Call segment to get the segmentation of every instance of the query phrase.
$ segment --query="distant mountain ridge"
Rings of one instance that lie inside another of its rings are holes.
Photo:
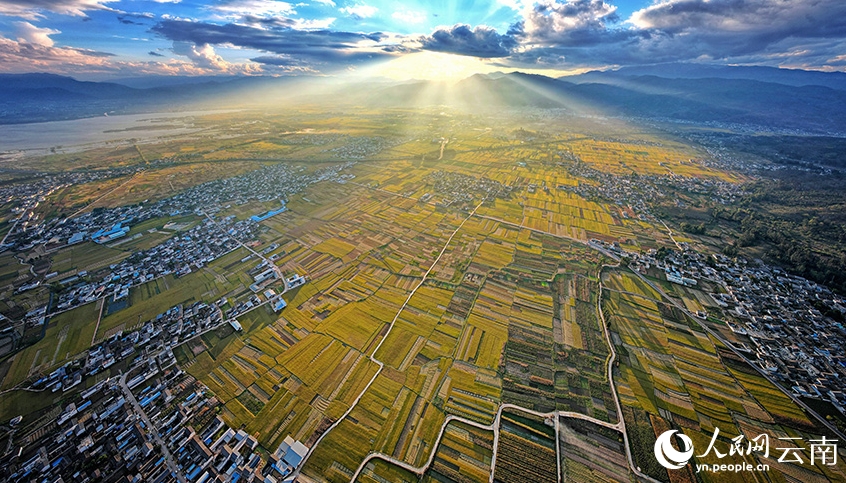
[[[448,105],[475,110],[508,108],[529,109],[558,108],[577,114],[623,116],[696,123],[734,123],[827,134],[846,134],[846,74],[773,69],[764,67],[720,67],[679,64],[674,70],[670,65],[626,68],[615,71],[593,72],[556,79],[540,75],[520,73],[477,74],[453,84],[441,81],[418,81],[354,80],[347,82],[321,77],[245,77],[155,78],[144,88],[127,86],[113,82],[85,82],[53,74],[0,74],[0,123],[21,123],[96,116],[105,112],[126,113],[201,107],[247,107],[268,108],[275,99],[282,105],[293,102],[332,106],[410,107]],[[136,86],[144,85],[144,79],[134,79],[131,83]]]
[[[703,79],[707,78],[722,79],[740,79],[753,80],[795,86],[805,86],[816,85],[841,90],[846,90],[846,73],[837,72],[810,71],[798,69],[790,69],[762,66],[723,66],[704,64],[682,63],[669,63],[652,65],[623,67],[617,70],[593,71],[578,75],[560,77],[559,79],[577,83],[600,81],[614,77],[625,77],[652,76],[673,79]]]

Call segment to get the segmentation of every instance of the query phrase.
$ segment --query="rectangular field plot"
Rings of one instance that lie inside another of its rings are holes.
[[[649,447],[651,438],[670,428],[679,428],[694,441],[694,447],[707,447],[714,432],[718,427],[722,438],[718,450],[727,453],[726,442],[741,434],[770,434],[771,438],[778,434],[800,434],[807,438],[819,431],[799,407],[738,356],[708,335],[691,319],[673,305],[651,298],[652,293],[625,276],[617,279],[633,292],[603,292],[603,310],[615,337],[620,362],[618,384],[621,402],[626,409],[627,427],[632,428],[632,447]],[[803,481],[815,480],[819,475],[834,472],[835,479],[844,477],[841,470],[819,465],[803,468],[799,465],[790,465],[782,471],[789,474],[804,475]],[[649,452],[635,452],[636,460],[652,477],[660,477],[666,471],[649,463]],[[715,464],[739,463],[742,459],[736,455],[719,459],[712,453],[696,462]],[[721,475],[720,481],[744,481],[741,474]],[[753,456],[754,462],[773,463],[765,458]]]
[[[496,465],[494,469],[494,483],[556,483],[558,479],[557,470],[558,466],[556,451],[555,430],[534,417],[527,417],[519,413],[503,412],[500,430],[500,434]]]
[[[437,448],[433,462],[422,479],[424,483],[485,483],[489,481],[491,466],[493,438],[493,431],[487,431],[458,422],[451,422],[445,429],[440,443]]]
[[[600,426],[590,422],[574,418],[560,418],[559,440],[562,475],[562,481],[627,481],[631,479],[630,472],[623,442],[622,434],[618,431]]]
[[[418,483],[419,476],[393,464],[380,459],[374,459],[367,463],[355,481],[357,483],[383,483],[387,482],[396,483]],[[334,472],[346,472],[341,470],[339,466],[329,468]],[[349,477],[354,475],[350,472]]]
[[[52,370],[86,350],[91,344],[97,322],[101,302],[93,302],[50,318],[43,338],[35,344],[24,349],[13,356],[10,368],[2,382],[2,388],[8,388],[14,386],[25,380],[29,376],[49,374]]]

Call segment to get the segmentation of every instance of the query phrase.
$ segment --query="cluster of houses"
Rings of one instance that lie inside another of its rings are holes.
[[[90,211],[72,218],[60,218],[48,220],[16,235],[12,240],[16,250],[23,250],[38,245],[44,245],[48,248],[58,248],[68,245],[89,240],[108,242],[110,236],[151,218],[202,213],[212,214],[224,209],[227,204],[242,204],[253,200],[264,201],[283,199],[288,195],[299,191],[313,181],[313,175],[296,174],[300,171],[286,165],[278,164],[231,178],[209,182],[194,187],[174,196],[152,203],[143,203]]]
[[[791,390],[797,396],[821,399],[832,403],[840,412],[846,413],[846,300],[826,287],[763,263],[750,263],[743,259],[733,259],[719,254],[707,255],[696,252],[682,244],[683,250],[670,250],[659,256],[654,250],[644,254],[625,252],[611,245],[605,247],[631,258],[630,267],[641,272],[652,266],[664,271],[667,281],[692,287],[699,281],[709,281],[709,285],[720,288],[709,294],[723,312],[731,316],[727,323],[740,341],[738,348],[772,378]]]
[[[486,198],[491,200],[495,198],[507,199],[510,195],[513,188],[486,177],[475,177],[455,172],[437,171],[429,174],[424,178],[425,182],[432,185],[433,191],[439,195],[442,200],[438,206],[450,206],[457,203],[463,203]],[[431,199],[431,194],[427,193],[420,200],[425,202]]]
[[[257,228],[256,224],[249,221],[233,221],[235,217],[228,217],[217,223],[207,220],[202,221],[192,228],[180,233],[149,249],[137,252],[120,262],[109,266],[107,270],[101,271],[100,277],[94,280],[87,280],[71,277],[58,282],[66,288],[59,293],[56,310],[63,311],[105,297],[112,297],[113,301],[117,301],[128,296],[130,287],[170,274],[182,276],[204,267],[208,263],[237,248],[239,244],[232,236],[250,238]],[[227,232],[221,232],[219,228],[221,224],[227,228]]]
[[[846,328],[843,323],[846,315],[846,299],[832,293],[828,288],[773,267],[731,263],[724,257],[720,257],[720,267],[726,293],[717,296],[718,302],[724,305],[738,322],[732,329],[747,336],[750,342],[750,349],[759,366],[798,395],[828,400],[846,414]]]
[[[136,253],[122,261],[91,274],[88,270],[49,274],[19,283],[18,292],[37,287],[47,280],[62,288],[50,308],[51,315],[106,297],[117,301],[128,296],[130,287],[170,274],[181,276],[201,268],[213,260],[237,248],[239,240],[253,239],[261,221],[284,211],[284,199],[319,181],[345,179],[341,172],[353,163],[345,163],[307,173],[283,164],[266,167],[243,175],[203,184],[156,203],[132,205],[91,211],[76,217],[46,221],[10,237],[10,243],[18,251],[38,245],[57,248],[88,241],[109,242],[132,233],[132,227],[151,218],[189,214],[212,215],[233,205],[254,201],[283,201],[282,206],[258,216],[260,220],[237,220],[232,215],[215,221],[203,217],[189,229],[180,231],[184,226],[177,225],[172,232],[173,236],[156,246]],[[44,317],[37,317],[27,321],[34,325]]]
[[[32,383],[31,390],[69,391],[79,385],[85,378],[109,371],[112,366],[133,356],[138,352],[141,356],[136,358],[133,363],[145,362],[151,363],[169,361],[173,358],[172,348],[207,331],[217,328],[224,322],[225,316],[218,304],[222,305],[227,302],[223,299],[216,304],[210,305],[203,302],[196,302],[189,306],[177,305],[142,325],[139,329],[126,333],[118,333],[91,347],[85,356],[71,361]]]
[[[258,481],[269,483],[286,481],[304,454],[302,443],[286,440],[287,447],[278,451],[266,462],[255,439],[228,427],[214,415],[217,402],[198,382],[186,380],[177,368],[172,348],[229,322],[239,331],[241,326],[233,319],[235,308],[222,311],[228,300],[222,299],[212,304],[202,302],[174,306],[128,334],[119,333],[92,347],[85,357],[70,362],[34,383],[30,390],[70,390],[82,384],[90,386],[58,413],[55,423],[48,422],[32,433],[41,437],[24,439],[12,459],[0,468],[0,480],[5,475],[9,481],[61,481],[177,481],[155,441],[157,436],[166,441],[173,455],[174,465],[187,481],[219,482]],[[255,293],[249,298],[253,308],[266,303],[285,306],[282,296],[267,288],[262,302]],[[117,379],[125,369],[125,391],[133,391],[138,406],[134,410],[128,394],[119,395]],[[304,277],[295,275],[284,280],[293,287],[306,282]],[[184,392],[191,383],[195,386],[193,392]],[[79,461],[93,461],[92,465],[80,465]],[[150,427],[144,420],[150,420],[155,427]],[[146,413],[144,418],[139,417],[138,411]]]
[[[326,151],[343,159],[362,159],[367,158],[379,153],[384,149],[391,147],[400,143],[400,142],[394,139],[388,139],[378,136],[371,137],[361,136],[346,136],[342,145],[330,149]]]
[[[93,384],[61,408],[47,416],[50,420],[43,429],[31,434],[0,467],[0,477],[6,481],[35,482],[49,481],[102,482],[143,482],[158,483],[181,481],[195,483],[277,483],[293,481],[292,475],[308,452],[308,447],[287,435],[273,454],[263,450],[255,437],[240,429],[231,428],[218,416],[220,403],[206,387],[182,371],[174,368],[159,368],[140,372],[135,369],[123,376],[103,379]],[[120,381],[138,373],[127,384]]]
[[[0,478],[9,481],[149,481],[154,482],[175,481],[174,468],[186,481],[219,482],[258,481],[269,483],[285,481],[305,454],[303,444],[288,439],[268,460],[260,454],[255,438],[228,427],[216,415],[217,400],[199,383],[177,369],[173,348],[228,322],[237,324],[231,309],[224,313],[225,298],[211,304],[202,302],[174,306],[127,334],[119,333],[91,347],[85,356],[70,362],[32,384],[30,390],[53,392],[88,386],[56,413],[55,420],[41,421],[39,429],[21,441],[12,458],[0,467]],[[263,302],[253,294],[255,305],[284,303],[280,295],[268,288]],[[156,442],[159,438],[168,445],[173,461],[171,466]],[[305,279],[296,275],[285,280],[293,285],[304,283]]]
[[[169,474],[161,456],[152,442],[147,440],[142,423],[133,415],[125,397],[121,392],[115,379],[103,381],[82,392],[79,398],[65,406],[49,425],[50,431],[42,431],[26,439],[0,470],[0,476],[6,481],[30,482],[59,481],[91,482],[96,481],[132,481],[135,475],[146,475],[145,481],[167,481]]]
[[[668,191],[690,192],[707,195],[716,203],[729,204],[737,200],[743,193],[738,185],[714,179],[687,177],[670,172],[659,175],[646,175],[633,173],[628,176],[622,176],[598,170],[583,161],[576,155],[566,150],[557,153],[561,160],[558,164],[575,177],[594,180],[598,182],[593,184],[581,183],[577,185],[559,185],[558,189],[575,193],[587,199],[598,199],[613,200],[616,204],[629,206],[641,219],[651,217],[649,207],[651,201],[666,198]]]
[[[14,240],[23,234],[37,234],[36,237],[43,235],[46,226],[40,218],[37,209],[41,203],[46,202],[49,196],[59,190],[68,186],[86,183],[104,179],[127,175],[135,172],[138,168],[123,167],[104,170],[63,172],[59,173],[38,173],[27,177],[26,183],[11,183],[0,187],[0,204],[13,204],[12,211],[14,217],[12,221],[12,227],[0,245],[0,252],[19,245],[22,249],[32,248],[35,244],[28,244],[20,245]]]
[[[266,202],[276,200],[283,200],[317,182],[338,177],[340,172],[353,164],[349,162],[307,173],[303,167],[295,168],[285,164],[275,164],[234,177],[203,183],[171,197],[156,202],[97,209],[72,218],[58,218],[39,222],[18,231],[6,241],[14,250],[26,250],[38,245],[44,245],[49,249],[94,239],[100,242],[103,237],[108,238],[126,228],[152,218],[193,214],[214,214],[232,205],[238,205],[253,201]],[[39,192],[39,196],[43,198],[46,194]]]

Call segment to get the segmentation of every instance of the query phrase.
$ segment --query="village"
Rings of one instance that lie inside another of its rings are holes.
[[[262,221],[285,210],[285,198],[314,183],[331,179],[343,180],[345,175],[338,174],[349,165],[341,164],[309,174],[299,173],[285,165],[276,165],[240,176],[203,184],[171,198],[147,205],[142,204],[95,210],[76,217],[40,222],[31,218],[26,228],[15,232],[7,243],[19,251],[42,244],[49,252],[86,242],[114,245],[150,234],[131,229],[148,220],[171,216],[192,215],[200,220],[190,224],[170,223],[161,231],[168,236],[164,241],[95,272],[88,270],[76,270],[62,273],[51,272],[33,277],[17,286],[16,293],[22,293],[48,283],[55,288],[54,294],[44,305],[28,311],[22,321],[2,320],[8,329],[14,328],[16,343],[24,331],[42,324],[52,316],[104,298],[118,309],[131,288],[171,274],[178,277],[187,275],[241,246],[240,240],[252,240]],[[278,208],[241,220],[232,215],[214,219],[215,214],[252,201],[278,203]]]
[[[650,273],[651,268],[661,271],[668,282],[692,288],[704,281],[719,289],[709,294],[729,319],[721,320],[739,339],[735,347],[757,365],[760,370],[792,392],[794,396],[828,401],[842,413],[846,414],[846,329],[843,324],[846,313],[846,300],[825,287],[762,262],[750,262],[741,258],[732,258],[719,254],[706,255],[691,249],[683,242],[680,250],[651,250],[647,253],[636,253],[622,250],[618,245],[592,240],[590,244],[601,248],[612,255],[626,258],[631,269],[643,274]],[[692,315],[704,320],[712,315],[700,310]]]

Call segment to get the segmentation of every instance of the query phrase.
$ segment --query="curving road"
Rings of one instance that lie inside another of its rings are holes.
[[[605,422],[580,413],[565,411],[541,413],[512,404],[501,404],[491,425],[486,425],[464,418],[452,415],[446,418],[427,462],[418,468],[385,454],[375,452],[368,454],[359,466],[350,481],[354,482],[369,461],[379,459],[395,464],[417,475],[422,475],[431,464],[446,427],[450,422],[459,421],[481,429],[493,431],[494,435],[493,453],[491,463],[491,473],[489,481],[493,483],[493,471],[495,467],[499,437],[499,423],[503,409],[513,409],[544,418],[555,417],[556,436],[559,434],[559,417],[567,417],[583,420],[622,432],[627,461],[630,469],[639,479],[653,483],[661,482],[641,472],[633,460],[626,426],[613,377],[613,366],[617,356],[602,309],[602,273],[605,268],[619,268],[618,264],[603,264],[599,271],[597,308],[610,352],[607,365],[607,375],[619,419],[616,424]],[[846,440],[845,435],[749,360],[731,344],[704,324],[701,319],[666,294],[663,290],[637,272],[632,272],[640,278],[667,300],[696,321],[704,331],[727,346],[737,355],[757,370],[762,376],[830,430],[842,440]],[[438,262],[455,234],[468,219],[473,216],[540,233],[588,246],[619,262],[619,257],[589,242],[564,235],[554,234],[545,231],[519,225],[496,217],[484,215],[475,215],[480,203],[453,233],[425,276],[405,302],[391,323],[388,333],[413,294],[423,283],[431,270]],[[309,451],[301,466],[297,470],[297,474],[318,443],[348,415],[377,377],[385,365],[371,355],[370,359],[379,365],[379,369],[347,412],[321,436]],[[410,198],[406,196],[379,188],[374,188],[357,183],[351,183],[359,186],[399,197]],[[679,248],[683,248],[675,239],[672,231],[662,220],[658,220],[667,230],[671,240]],[[387,333],[373,352],[373,355],[387,337]],[[560,465],[557,477],[561,480]],[[560,450],[556,441],[556,453]]]
[[[321,441],[345,419],[347,418],[382,371],[385,364],[374,357],[381,346],[387,339],[401,314],[407,306],[414,295],[417,291],[425,282],[433,269],[438,263],[446,251],[453,238],[469,219],[473,217],[476,211],[484,202],[484,199],[473,210],[458,226],[452,233],[436,258],[419,282],[410,293],[390,323],[388,329],[369,357],[371,361],[377,364],[379,368],[350,406],[346,412],[325,431],[319,437],[311,447],[303,458],[300,464],[292,475],[295,480],[302,469]],[[441,436],[443,433],[445,425],[441,430]]]
[[[605,268],[614,268],[619,267],[619,263],[612,265],[605,264],[599,269],[598,281],[599,291],[597,299],[597,308],[605,336],[610,352],[607,369],[607,375],[612,392],[617,412],[619,429],[623,436],[626,456],[630,470],[641,479],[654,483],[659,483],[657,480],[640,471],[639,467],[634,463],[631,450],[624,418],[613,378],[613,365],[617,355],[616,351],[608,330],[608,324],[605,318],[602,308],[602,296],[603,290],[602,277],[602,273]]]
[[[483,430],[492,431],[494,436],[489,483],[493,483],[497,457],[502,411],[509,409],[518,411],[545,419],[554,418],[554,423],[556,438],[555,444],[558,482],[562,481],[560,447],[559,443],[560,421],[561,417],[583,420],[610,429],[618,431],[623,435],[625,452],[630,471],[642,480],[652,483],[660,483],[659,481],[641,472],[634,462],[631,452],[624,418],[613,378],[613,368],[617,355],[609,334],[607,325],[601,306],[603,288],[601,278],[603,270],[608,267],[614,268],[620,265],[605,265],[601,267],[599,271],[599,291],[597,301],[597,306],[606,340],[610,350],[607,365],[607,376],[612,392],[618,416],[618,423],[612,423],[603,421],[581,413],[569,411],[556,411],[543,413],[517,405],[508,403],[500,405],[494,418],[490,425],[485,425],[459,416],[451,415],[446,418],[440,430],[428,459],[423,465],[416,467],[384,453],[371,452],[364,458],[350,480],[351,483],[356,481],[368,463],[376,458],[396,465],[414,474],[421,476],[426,472],[433,463],[437,450],[447,426],[453,422],[461,422]]]

